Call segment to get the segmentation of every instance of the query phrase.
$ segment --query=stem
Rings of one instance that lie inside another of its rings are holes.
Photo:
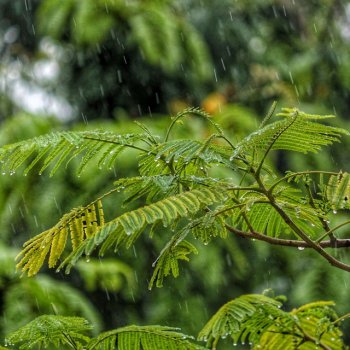
[[[228,187],[227,190],[239,191],[243,190],[245,191],[249,191],[261,193],[265,193],[258,187],[245,187],[237,186],[235,187]]]
[[[102,142],[109,143],[113,144],[120,145],[131,148],[144,152],[148,152],[150,151],[141,147],[130,144],[127,144],[114,141],[108,140],[103,140],[96,138],[85,136],[83,137],[86,139],[88,139]],[[153,154],[156,154],[152,152],[150,152]]]
[[[329,234],[340,228],[348,224],[350,224],[350,220],[349,220],[347,221],[346,221],[340,224],[326,232],[319,238],[314,242],[319,243],[326,237],[326,236],[331,235]],[[339,241],[337,240],[337,238],[335,242]]]
[[[331,350],[333,349],[329,347],[321,342],[318,342],[315,338],[311,336],[307,333],[297,324],[296,325],[296,326],[300,331],[302,333],[303,337],[306,342],[309,341],[313,343],[321,348],[325,350]]]
[[[318,218],[322,225],[325,231],[329,236],[331,241],[334,242],[336,241],[336,237],[333,235],[333,231],[331,231],[329,226],[328,224],[323,218],[319,217]],[[309,204],[310,204],[312,208],[316,209],[316,205],[315,205],[310,187],[308,183],[306,183],[305,186],[307,190],[307,192],[309,196]],[[315,241],[318,242],[318,241],[319,240]]]
[[[252,174],[255,178],[258,184],[265,194],[274,208],[279,214],[285,222],[296,234],[298,236],[328,261],[332,265],[337,267],[343,270],[350,272],[350,266],[336,259],[331,255],[326,252],[319,243],[315,242],[306,235],[293,221],[288,215],[276,202],[274,197],[271,192],[266,189],[258,173],[256,172]]]
[[[68,343],[73,349],[78,350],[78,348],[75,342],[71,337],[70,335],[63,332],[64,333],[62,333],[65,338],[66,338]]]
[[[261,170],[264,162],[268,154],[272,148],[273,146],[281,135],[292,126],[297,119],[299,111],[295,110],[291,118],[291,121],[276,134],[274,135],[273,136],[272,140],[268,146],[264,154],[256,171],[256,175],[259,176]]]
[[[230,146],[234,151],[236,147],[235,147],[227,137],[221,134],[216,137],[221,138],[225,140]]]
[[[350,317],[350,313],[348,313],[340,317],[331,323],[335,325],[336,324],[341,322]]]
[[[205,116],[204,111],[202,114],[199,110],[193,109],[188,109],[190,110],[186,110],[180,113],[173,118],[171,123],[167,130],[164,142],[167,142],[170,135],[170,133],[177,120],[185,116],[190,114],[198,116],[203,117],[212,124],[219,133],[221,136],[222,134],[222,130],[207,116]]]
[[[338,173],[325,171],[304,171],[302,172],[298,172],[290,174],[289,174],[275,182],[269,189],[269,192],[272,194],[273,191],[276,186],[280,183],[289,179],[290,178],[295,177],[300,175],[317,174],[336,175],[334,176],[338,175]]]
[[[273,101],[273,102],[268,111],[266,115],[261,123],[259,127],[259,129],[263,128],[268,122],[270,120],[274,113],[277,105],[277,101]]]
[[[295,248],[312,248],[307,242],[294,240],[276,238],[264,235],[255,231],[251,232],[245,232],[235,228],[227,224],[225,224],[226,229],[231,232],[242,238],[249,239],[253,239],[266,242],[270,244]],[[336,248],[346,248],[350,247],[350,239],[336,239]],[[318,243],[323,248],[333,248],[333,242],[329,240]]]

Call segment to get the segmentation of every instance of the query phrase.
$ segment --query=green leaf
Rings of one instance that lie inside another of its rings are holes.
[[[325,125],[317,121],[333,117],[335,116],[322,116],[306,114],[296,109],[286,109],[285,107],[279,115],[285,119],[270,124],[249,135],[236,145],[237,147],[233,155],[233,159],[240,154],[249,153],[253,150],[259,150],[267,152],[269,149],[274,150],[285,150],[306,153],[310,152],[317,153],[322,146],[330,145],[334,142],[339,142],[340,135],[350,135],[347,131],[343,129]]]
[[[188,255],[192,253],[198,254],[198,252],[194,245],[187,241],[175,238],[168,243],[162,251],[154,264],[155,268],[150,281],[149,286],[151,290],[155,282],[157,287],[162,287],[164,278],[171,274],[175,278],[179,276],[179,268],[178,261],[180,260],[189,261]]]
[[[123,149],[132,145],[146,136],[141,134],[136,135],[132,134],[119,135],[111,132],[99,131],[84,131],[82,132],[64,131],[62,132],[57,132],[12,144],[3,146],[0,150],[0,163],[2,172],[7,173],[14,173],[24,164],[28,165],[24,171],[25,175],[42,161],[42,165],[39,174],[40,174],[50,166],[53,166],[49,176],[53,175],[63,163],[67,164],[75,157],[82,156],[78,169],[78,173],[82,172],[86,166],[90,165],[90,161],[94,159],[97,160],[100,167],[108,165],[109,168]]]
[[[20,345],[18,349],[30,349],[36,346],[42,346],[47,347],[50,343],[57,347],[61,345],[68,345],[73,341],[78,344],[84,344],[90,339],[84,333],[92,329],[92,327],[85,318],[53,315],[44,315],[39,317],[38,317],[32,321],[11,334],[6,338],[6,342],[10,345]]]
[[[229,336],[233,338],[234,343],[237,343],[239,337],[243,334],[244,328],[242,330],[242,326],[246,320],[258,317],[261,319],[261,323],[266,327],[265,323],[267,314],[273,311],[279,313],[280,302],[262,295],[250,294],[252,295],[243,295],[229,302],[220,308],[217,312],[208,322],[201,331],[198,336],[199,340],[206,341],[208,346],[213,346],[214,349],[219,339]],[[248,325],[248,330],[257,333],[259,332],[259,325]],[[272,318],[269,323],[270,324],[274,323]],[[260,318],[261,314],[265,317]]]
[[[171,350],[204,350],[205,348],[195,343],[190,337],[178,332],[176,328],[160,326],[156,325],[152,326],[138,326],[132,325],[103,333],[98,337],[91,340],[87,348],[89,350],[113,350],[117,348],[123,350]]]
[[[330,176],[328,183],[326,187],[326,198],[329,202],[332,209],[335,211],[339,209],[350,209],[350,174],[346,172],[341,172],[337,175]]]

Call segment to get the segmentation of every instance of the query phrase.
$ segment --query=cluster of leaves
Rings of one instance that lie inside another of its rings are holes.
[[[111,248],[118,249],[131,246],[148,225],[153,225],[151,235],[159,223],[177,230],[161,253],[155,264],[155,273],[151,281],[161,287],[163,278],[171,272],[174,276],[178,275],[178,260],[187,260],[190,253],[196,252],[194,246],[185,239],[192,231],[195,238],[207,243],[215,236],[225,237],[227,230],[234,232],[240,229],[253,236],[277,238],[282,235],[295,235],[317,251],[333,264],[342,265],[322,249],[314,239],[321,241],[334,233],[327,226],[326,220],[330,210],[344,209],[344,198],[348,198],[347,174],[321,173],[329,176],[329,182],[319,199],[313,197],[318,194],[309,193],[309,199],[305,198],[305,193],[289,184],[291,178],[306,183],[312,173],[289,174],[279,179],[265,165],[267,154],[273,150],[288,150],[306,153],[319,151],[321,147],[338,140],[339,136],[347,131],[319,123],[330,116],[309,115],[299,111],[286,109],[278,115],[283,119],[267,125],[273,113],[272,109],[257,131],[246,137],[235,146],[226,137],[221,128],[204,113],[194,108],[177,115],[170,125],[163,142],[149,132],[145,125],[143,134],[114,135],[110,132],[60,132],[3,147],[0,151],[2,170],[11,173],[29,160],[25,174],[42,159],[41,172],[53,164],[50,174],[53,175],[61,164],[83,154],[78,171],[79,175],[92,159],[97,159],[99,166],[111,166],[121,151],[129,146],[141,152],[139,164],[140,176],[118,180],[113,189],[84,207],[72,209],[52,228],[26,242],[18,267],[32,275],[36,274],[49,254],[49,267],[55,267],[64,252],[69,232],[71,237],[72,253],[65,258],[59,268],[65,266],[69,269],[83,255],[89,256],[100,243],[100,254]],[[184,140],[169,140],[170,133],[177,121],[187,114],[199,115],[209,121],[216,131],[204,141]],[[125,191],[127,204],[145,195],[149,205],[133,210],[105,223],[101,199],[118,191]],[[227,179],[209,177],[208,172],[213,164],[243,172],[243,178],[249,176],[254,178],[244,186],[240,186]],[[216,140],[224,140],[227,145],[215,142]],[[147,146],[140,146],[140,141]]]
[[[342,333],[338,326],[348,315],[339,318],[334,311],[332,302],[317,302],[305,305],[290,312],[283,311],[279,300],[256,294],[240,296],[221,307],[205,326],[198,336],[198,340],[208,342],[206,347],[199,345],[192,337],[182,334],[176,328],[157,326],[128,326],[102,333],[95,338],[90,338],[85,334],[93,328],[84,318],[47,315],[41,316],[9,335],[6,340],[6,346],[19,345],[19,349],[30,349],[36,346],[46,347],[52,344],[60,348],[67,346],[74,349],[115,350],[113,349],[131,350],[142,349],[147,350],[160,349],[158,350],[173,349],[194,350],[215,349],[220,339],[230,336],[235,346],[239,340],[243,344],[248,341],[255,349],[279,350],[286,349],[313,349],[317,346],[322,349],[342,350],[346,348],[341,339]]]
[[[0,149],[2,171],[9,173],[17,172],[25,163],[27,173],[41,162],[40,173],[50,167],[52,176],[62,164],[68,164],[71,159],[81,157],[78,173],[82,173],[93,159],[100,167],[110,167],[123,149],[130,148],[139,153],[139,176],[119,179],[111,190],[86,206],[72,209],[52,228],[29,240],[20,254],[21,259],[17,266],[32,275],[36,274],[48,255],[50,267],[66,268],[67,273],[84,255],[88,257],[98,248],[101,257],[109,249],[116,251],[133,246],[141,234],[149,229],[151,239],[157,233],[160,225],[171,231],[169,239],[154,263],[154,272],[150,282],[150,288],[155,284],[159,287],[163,285],[164,278],[171,274],[176,278],[179,274],[179,260],[189,260],[189,254],[197,252],[194,239],[208,245],[214,237],[226,238],[228,233],[250,239],[256,239],[297,248],[311,248],[336,267],[349,271],[349,266],[326,251],[327,246],[340,248],[349,246],[349,240],[336,237],[335,232],[339,227],[347,225],[348,220],[330,229],[328,219],[335,211],[348,209],[349,185],[350,174],[318,171],[291,172],[279,177],[268,165],[268,155],[275,150],[284,150],[305,153],[318,152],[321,148],[339,140],[341,135],[348,134],[346,130],[323,124],[324,120],[333,116],[308,115],[295,109],[284,109],[278,114],[279,120],[271,122],[274,112],[274,105],[257,130],[234,145],[228,138],[221,127],[202,111],[194,108],[186,110],[174,117],[163,137],[154,135],[142,124],[143,133],[119,135],[109,132],[94,131],[84,132],[59,132],[5,146]],[[203,118],[212,126],[213,132],[204,140],[171,140],[172,130],[184,116],[195,116]],[[139,198],[146,198],[146,205],[130,210],[106,222],[102,207],[102,200],[117,192],[123,192],[125,197],[124,205],[136,204]],[[213,176],[219,167],[239,174],[240,178],[236,183],[237,178]],[[320,336],[307,330],[303,342],[309,336],[317,340]],[[293,336],[300,337],[297,326],[293,325]],[[237,340],[244,335],[231,332]],[[250,330],[244,337],[254,332]]]

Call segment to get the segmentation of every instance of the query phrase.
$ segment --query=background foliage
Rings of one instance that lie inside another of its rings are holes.
[[[338,0],[310,1],[200,1],[70,1],[38,0],[16,1],[3,0],[0,5],[0,89],[1,145],[46,133],[52,130],[65,130],[69,124],[76,130],[99,128],[125,132],[138,130],[132,119],[149,119],[154,130],[161,130],[167,124],[163,114],[176,112],[188,105],[201,105],[238,138],[258,125],[273,99],[279,99],[279,105],[299,106],[306,111],[337,114],[341,119],[335,123],[348,129],[349,83],[349,8],[347,2]],[[103,272],[96,261],[87,262],[94,268],[86,269],[83,265],[69,277],[50,273],[32,281],[19,280],[9,262],[15,252],[2,255],[7,262],[3,265],[0,278],[2,314],[0,336],[53,307],[47,304],[47,295],[41,291],[44,286],[59,281],[79,290],[85,295],[85,305],[78,309],[51,295],[52,302],[61,314],[83,316],[105,329],[133,323],[180,325],[185,333],[195,334],[203,323],[222,304],[244,293],[260,292],[266,288],[273,288],[277,294],[287,294],[290,307],[320,299],[334,299],[339,310],[350,310],[347,294],[350,280],[347,273],[333,269],[306,251],[298,252],[302,259],[295,258],[295,252],[258,243],[254,244],[231,238],[206,246],[176,281],[168,280],[162,290],[147,291],[151,271],[145,271],[145,266],[150,267],[163,243],[143,240],[131,251],[110,261]],[[116,168],[104,173],[95,168],[88,169],[77,179],[73,162],[67,171],[60,171],[52,178],[18,175],[2,176],[0,184],[0,218],[2,226],[1,237],[6,253],[9,245],[17,250],[24,241],[38,232],[52,226],[64,212],[99,195],[109,181],[135,173],[133,155],[126,153]],[[332,152],[308,157],[296,155],[286,157],[283,152],[278,152],[272,165],[281,170],[313,168],[331,169],[335,165],[345,170],[349,160],[346,142],[341,149],[332,148]],[[208,135],[207,126],[195,119],[189,126],[179,128],[179,136]],[[33,91],[45,91],[43,108],[34,110],[26,100],[34,100]],[[31,291],[33,298],[12,299],[13,289],[19,284]],[[28,310],[28,319],[17,320],[17,309]],[[107,212],[115,214],[116,206],[112,202],[104,206]]]

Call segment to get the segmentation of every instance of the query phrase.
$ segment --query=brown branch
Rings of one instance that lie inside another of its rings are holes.
[[[343,263],[335,258],[331,255],[326,252],[319,243],[315,242],[296,225],[293,221],[275,202],[273,197],[268,199],[271,199],[271,204],[281,216],[288,226],[304,241],[312,248],[316,251],[322,256],[332,265],[343,270],[350,272],[350,265]]]
[[[267,197],[270,202],[272,207],[277,211],[284,221],[295,233],[299,237],[305,242],[307,243],[310,248],[312,248],[328,261],[332,265],[342,270],[350,272],[350,265],[344,263],[340,261],[328,253],[324,250],[320,243],[314,241],[305,233],[299,228],[289,216],[276,202],[275,198],[272,193],[267,190],[264,185],[258,174],[257,174],[252,171],[252,173],[256,180],[259,186],[263,191]],[[334,241],[332,243],[334,246]]]
[[[314,248],[307,243],[308,242],[293,240],[276,238],[264,235],[255,231],[249,232],[245,232],[226,224],[225,226],[227,230],[235,234],[240,237],[247,239],[253,239],[266,242],[271,244],[296,248]],[[350,247],[350,239],[336,239],[336,241],[334,242],[330,240],[320,242],[319,245],[323,248],[345,248]]]

